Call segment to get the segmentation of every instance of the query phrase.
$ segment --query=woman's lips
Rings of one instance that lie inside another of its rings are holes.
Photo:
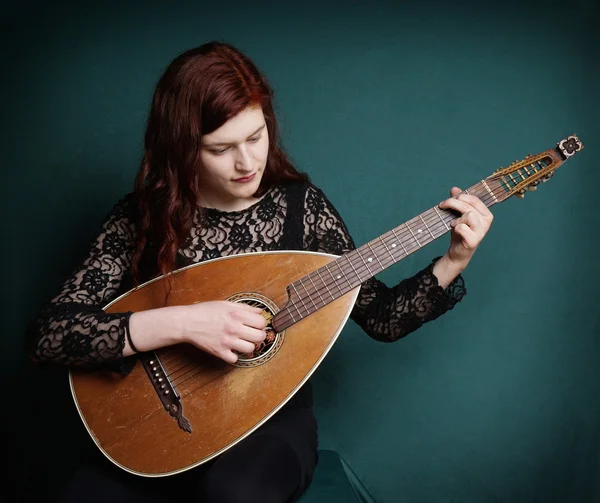
[[[252,181],[256,174],[255,172],[254,174],[248,176],[232,180],[235,182],[240,183],[246,183]]]

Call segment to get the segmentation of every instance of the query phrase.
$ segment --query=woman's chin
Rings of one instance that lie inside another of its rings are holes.
[[[233,182],[232,191],[236,196],[245,198],[253,196],[259,188],[261,179],[262,177],[257,174],[252,180],[244,183],[237,182]]]

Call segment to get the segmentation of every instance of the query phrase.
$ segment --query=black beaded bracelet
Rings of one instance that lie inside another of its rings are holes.
[[[128,326],[125,326],[125,332],[127,340],[131,348],[135,353],[139,353],[138,349],[137,349],[133,343]]]

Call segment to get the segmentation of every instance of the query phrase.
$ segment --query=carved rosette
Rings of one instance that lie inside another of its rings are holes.
[[[583,148],[583,145],[577,136],[572,135],[558,142],[558,147],[565,158],[568,158],[572,156]]]
[[[265,363],[271,359],[278,351],[282,345],[284,340],[285,330],[279,333],[275,331],[272,325],[272,318],[279,310],[278,306],[265,296],[251,292],[237,294],[227,299],[233,302],[239,302],[264,309],[262,314],[267,321],[266,334],[265,340],[261,343],[256,345],[253,353],[249,354],[239,354],[238,360],[233,366],[244,367],[254,367]]]

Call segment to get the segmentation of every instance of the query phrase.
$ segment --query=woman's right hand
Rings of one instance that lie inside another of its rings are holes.
[[[211,301],[185,306],[180,306],[183,316],[181,320],[182,336],[183,340],[192,344],[204,351],[232,364],[238,360],[238,352],[244,354],[253,352],[256,344],[261,343],[265,338],[267,321],[262,315],[262,309],[249,306],[245,304],[226,301]]]
[[[265,340],[267,320],[261,315],[262,310],[245,304],[226,301],[211,301],[188,305],[167,307],[132,313],[129,323],[130,335],[137,350],[143,352],[183,342],[189,343],[214,356],[232,364],[238,360],[238,353],[253,353],[255,346]],[[135,353],[127,341],[123,351],[124,357]]]

